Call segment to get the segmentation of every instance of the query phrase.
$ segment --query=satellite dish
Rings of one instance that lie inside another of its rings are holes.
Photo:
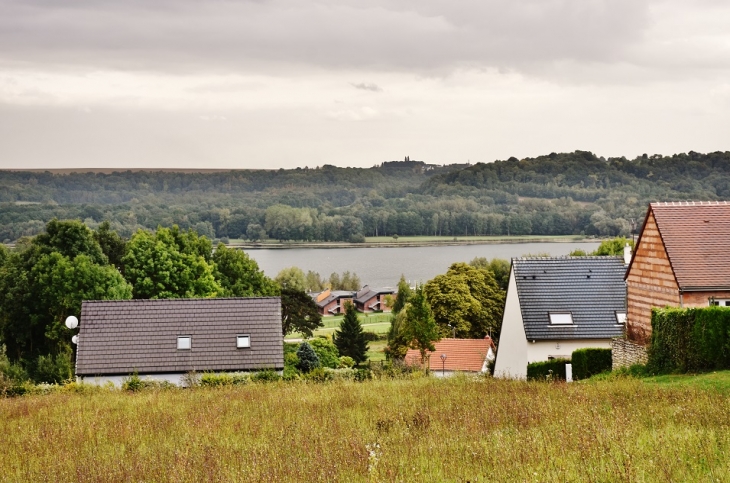
[[[79,337],[77,336],[79,335],[74,335],[71,340],[73,344],[78,344]]]
[[[79,324],[78,318],[72,315],[66,318],[65,324],[67,328],[72,330],[78,327],[78,322]]]

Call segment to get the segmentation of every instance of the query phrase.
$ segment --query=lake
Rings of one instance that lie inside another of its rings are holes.
[[[288,249],[251,249],[245,250],[259,265],[266,275],[273,278],[284,268],[296,266],[302,269],[305,273],[309,270],[317,272],[327,279],[332,272],[340,273],[347,271],[356,273],[362,282],[373,287],[395,287],[402,273],[413,284],[427,281],[439,274],[445,273],[450,265],[455,262],[468,262],[476,257],[509,259],[527,254],[548,253],[553,256],[563,256],[577,248],[583,249],[587,252],[595,250],[600,242],[570,243],[551,243],[521,243],[451,246],[438,246],[391,248],[310,248]]]

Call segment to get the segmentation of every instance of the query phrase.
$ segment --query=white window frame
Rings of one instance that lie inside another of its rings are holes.
[[[236,336],[236,345],[237,349],[247,349],[251,348],[251,338],[249,334],[240,334]],[[242,344],[243,339],[247,341],[247,345],[242,345]]]
[[[730,307],[730,299],[711,299],[713,300],[708,300],[708,306],[713,306]]]
[[[192,346],[192,336],[185,335],[187,336],[178,336],[177,339],[177,349],[180,350],[191,350]]]
[[[552,326],[559,326],[574,325],[573,317],[572,316],[572,312],[548,312],[550,324]],[[567,319],[564,317],[567,316]]]
[[[617,324],[618,325],[622,325],[622,326],[626,324],[627,317],[627,313],[625,312],[615,311],[615,316]]]

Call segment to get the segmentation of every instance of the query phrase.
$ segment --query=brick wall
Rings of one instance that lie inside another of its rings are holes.
[[[642,345],[637,344],[622,338],[612,339],[611,345],[612,353],[612,370],[615,370],[621,367],[627,367],[636,364],[646,364],[648,358],[646,348]]]
[[[627,337],[631,340],[640,344],[648,344],[651,333],[651,307],[680,306],[679,290],[663,243],[653,214],[650,210],[627,279]]]
[[[709,306],[709,298],[713,297],[716,299],[730,299],[730,291],[723,291],[721,292],[686,292],[682,294],[682,302],[684,307],[705,307]]]

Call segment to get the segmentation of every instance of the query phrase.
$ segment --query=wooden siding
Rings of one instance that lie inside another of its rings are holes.
[[[653,307],[680,306],[679,289],[666,251],[652,211],[650,210],[626,280],[627,286],[627,335],[630,340],[643,344],[648,343],[651,335],[651,311]]]

